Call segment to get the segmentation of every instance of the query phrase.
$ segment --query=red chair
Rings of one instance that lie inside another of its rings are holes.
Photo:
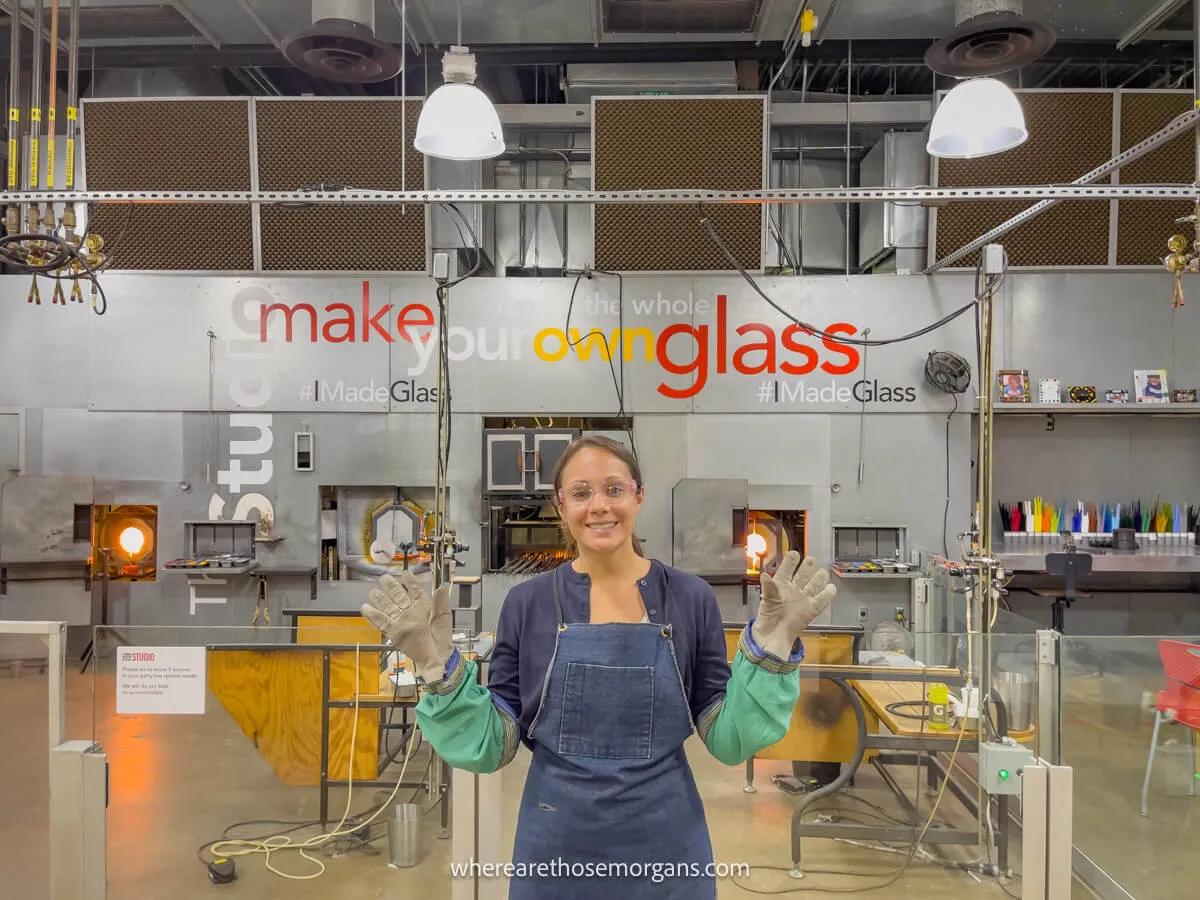
[[[1168,687],[1157,694],[1155,723],[1142,794],[1141,815],[1148,816],[1147,804],[1152,768],[1161,724],[1182,724],[1187,729],[1189,750],[1193,771],[1189,794],[1196,796],[1196,781],[1200,779],[1200,774],[1196,773],[1196,756],[1195,735],[1200,729],[1200,645],[1164,640],[1159,645]]]

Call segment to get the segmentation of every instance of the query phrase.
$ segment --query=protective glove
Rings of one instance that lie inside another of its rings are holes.
[[[451,629],[451,586],[448,582],[437,589],[432,599],[411,572],[406,572],[398,579],[387,573],[380,578],[378,587],[369,592],[369,602],[361,605],[362,615],[385,635],[394,647],[412,660],[414,673],[428,683],[444,680],[446,666],[453,652]]]
[[[789,660],[795,642],[816,617],[828,608],[836,593],[836,587],[828,583],[828,574],[813,557],[802,558],[797,551],[786,553],[773,578],[764,572],[761,577],[761,598],[757,615],[750,631],[756,645],[779,660],[785,662]]]

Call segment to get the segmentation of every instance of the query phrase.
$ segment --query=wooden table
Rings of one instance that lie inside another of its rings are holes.
[[[950,728],[941,730],[931,728],[926,721],[911,719],[888,710],[889,706],[898,703],[908,703],[915,704],[924,698],[927,686],[921,682],[898,682],[854,681],[852,685],[867,707],[889,731],[896,735],[917,738],[930,736],[955,740],[962,734],[964,742],[978,737],[978,730]],[[1020,732],[1009,732],[1008,736],[1020,743],[1029,743],[1035,738],[1035,728]]]

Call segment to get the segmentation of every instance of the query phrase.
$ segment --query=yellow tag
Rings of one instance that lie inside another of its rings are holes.
[[[55,141],[52,132],[47,141],[47,154],[46,189],[52,189],[54,185],[54,149]]]
[[[8,142],[8,185],[10,190],[16,188],[17,174],[17,159],[18,155],[17,146],[17,142],[15,139]]]
[[[9,113],[9,117],[10,121],[20,121],[20,113],[19,109],[15,108],[10,108]]]
[[[31,112],[31,120],[37,122],[41,122],[41,112],[40,108],[34,108]]]
[[[67,116],[68,120],[77,120],[77,108],[68,106],[67,111]]]
[[[68,188],[72,188],[74,184],[75,152],[75,143],[74,139],[67,140],[65,171],[66,169],[66,184]]]
[[[56,111],[53,107],[48,110],[48,119],[50,122],[54,122],[56,118]]]
[[[30,152],[29,183],[31,188],[36,189],[39,183],[38,179],[39,171],[38,165],[39,159],[39,139],[35,136],[30,138]]]

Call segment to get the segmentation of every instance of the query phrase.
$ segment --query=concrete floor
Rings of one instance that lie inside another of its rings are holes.
[[[198,717],[115,717],[111,678],[70,675],[68,682],[68,738],[94,737],[102,742],[111,764],[111,800],[108,816],[108,898],[121,900],[212,898],[216,894],[195,854],[201,844],[219,837],[223,828],[237,821],[272,817],[300,821],[316,817],[318,805],[317,789],[283,787],[250,744],[211,696],[208,714]],[[825,840],[805,841],[805,868],[811,872],[802,883],[790,879],[789,822],[794,800],[770,783],[770,774],[788,774],[787,764],[758,763],[756,795],[743,793],[743,769],[721,766],[693,739],[688,751],[705,801],[717,862],[753,865],[749,878],[719,881],[720,900],[786,891],[792,896],[818,896],[880,886],[894,874],[904,857]],[[46,684],[44,676],[0,677],[0,867],[5,883],[0,895],[35,900],[48,898]],[[378,856],[355,850],[336,856],[314,853],[328,868],[321,877],[302,881],[286,880],[267,871],[261,855],[238,860],[239,881],[219,889],[229,898],[404,898],[416,896],[437,900],[450,897],[450,841],[438,838],[438,812],[426,817],[425,858],[417,868],[400,870],[388,868],[386,837],[374,843]],[[1005,898],[998,884],[917,860],[885,893],[890,899]],[[529,754],[524,750],[503,777],[503,845],[508,854]],[[850,793],[899,817],[902,809],[874,772],[867,769]],[[1164,828],[1164,845],[1180,838],[1165,801],[1152,819],[1133,823],[1142,831]],[[291,851],[271,858],[277,868],[301,876],[317,868]],[[964,824],[960,806],[950,798],[937,818]],[[836,804],[853,815],[873,814],[865,804],[840,797]],[[378,794],[374,791],[355,794],[354,811],[368,807]],[[285,826],[238,830],[239,837],[270,833]],[[1151,891],[1138,897],[1169,900],[1186,894]],[[330,807],[340,815],[346,796],[334,791]],[[1019,865],[1019,846],[1014,846],[1013,859]],[[1019,897],[1019,881],[1009,888]]]
[[[1200,855],[1196,851],[1200,825],[1200,796],[1187,796],[1189,781],[1183,726],[1166,727],[1161,733],[1149,795],[1149,818],[1140,816],[1141,795],[1154,717],[1130,705],[1112,706],[1088,697],[1091,691],[1071,689],[1085,686],[1080,679],[1064,684],[1068,697],[1062,731],[1062,761],[1073,768],[1075,812],[1073,841],[1080,850],[1097,863],[1138,900],[1181,900],[1196,897],[1200,874]],[[1171,758],[1169,740],[1184,756]]]

